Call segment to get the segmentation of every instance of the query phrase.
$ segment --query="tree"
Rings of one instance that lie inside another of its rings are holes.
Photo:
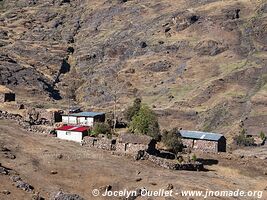
[[[183,150],[183,146],[180,133],[177,128],[175,128],[169,131],[163,131],[162,136],[162,141],[166,147],[170,149],[170,151],[172,151],[176,155]]]
[[[160,132],[159,127],[158,120],[156,114],[146,105],[141,105],[140,109],[132,118],[129,129],[133,132],[138,134],[142,134],[150,136],[157,140],[159,139]]]
[[[124,114],[125,118],[128,122],[132,121],[133,116],[135,116],[139,111],[141,107],[141,100],[140,98],[136,98],[133,103],[133,105],[127,108]]]
[[[126,84],[124,80],[119,78],[118,74],[115,71],[112,77],[111,75],[110,81],[106,80],[103,86],[104,87],[106,88],[107,93],[111,96],[113,103],[113,132],[115,132],[115,130],[117,122],[117,110],[118,106],[117,105],[119,104],[120,96],[124,93],[125,85]],[[112,83],[113,84],[108,84],[108,82]]]

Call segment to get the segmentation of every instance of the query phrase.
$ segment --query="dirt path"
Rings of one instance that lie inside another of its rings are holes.
[[[94,199],[91,194],[92,190],[107,185],[111,185],[113,190],[130,189],[145,187],[151,190],[165,189],[169,183],[173,184],[175,192],[192,189],[197,190],[233,190],[237,189],[248,190],[263,190],[267,185],[266,177],[250,177],[239,174],[238,171],[228,167],[214,165],[209,168],[214,171],[204,172],[172,171],[157,167],[147,161],[135,161],[129,158],[115,156],[110,153],[99,150],[94,150],[83,147],[76,143],[59,140],[59,139],[25,132],[11,122],[4,121],[0,121],[0,144],[10,148],[17,158],[13,160],[6,158],[0,152],[0,161],[2,165],[8,167],[17,171],[24,180],[34,186],[36,191],[38,191],[47,199],[52,194],[62,189],[66,192],[75,193],[80,195],[87,199]],[[0,199],[15,199],[30,199],[31,195],[12,186],[11,182],[6,176],[0,175],[0,191],[6,189],[12,192],[8,196],[0,193]],[[187,199],[175,195],[175,199]],[[55,171],[59,173],[52,175],[50,171]],[[136,178],[142,178],[142,180],[137,182]],[[61,160],[58,155],[61,155]]]

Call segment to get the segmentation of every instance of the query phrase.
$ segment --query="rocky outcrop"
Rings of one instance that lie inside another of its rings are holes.
[[[205,40],[200,42],[195,46],[194,50],[200,55],[205,55],[214,56],[223,52],[228,48],[221,43],[217,41],[211,40]]]

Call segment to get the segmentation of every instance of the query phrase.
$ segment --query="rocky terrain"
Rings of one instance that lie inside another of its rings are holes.
[[[140,97],[158,112],[161,126],[167,128],[177,126],[186,129],[194,129],[223,132],[229,139],[245,126],[250,134],[257,134],[261,131],[267,132],[267,51],[267,3],[263,0],[230,0],[226,1],[214,0],[179,0],[175,1],[159,0],[144,1],[136,0],[46,0],[0,0],[0,84],[6,85],[17,92],[19,100],[32,105],[39,104],[46,106],[65,106],[67,97],[74,97],[78,103],[86,108],[97,108],[108,110],[117,95],[121,111],[136,97]]]

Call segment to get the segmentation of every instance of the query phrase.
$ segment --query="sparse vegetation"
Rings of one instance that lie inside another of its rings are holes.
[[[254,144],[254,138],[250,137],[247,136],[245,128],[244,130],[243,128],[239,135],[234,138],[234,141],[236,145],[241,146],[253,146]]]
[[[260,134],[259,134],[261,139],[264,140],[266,139],[266,136],[264,132],[262,131],[261,130]]]
[[[193,153],[191,160],[194,162],[198,161],[197,160],[197,156],[194,154]]]

